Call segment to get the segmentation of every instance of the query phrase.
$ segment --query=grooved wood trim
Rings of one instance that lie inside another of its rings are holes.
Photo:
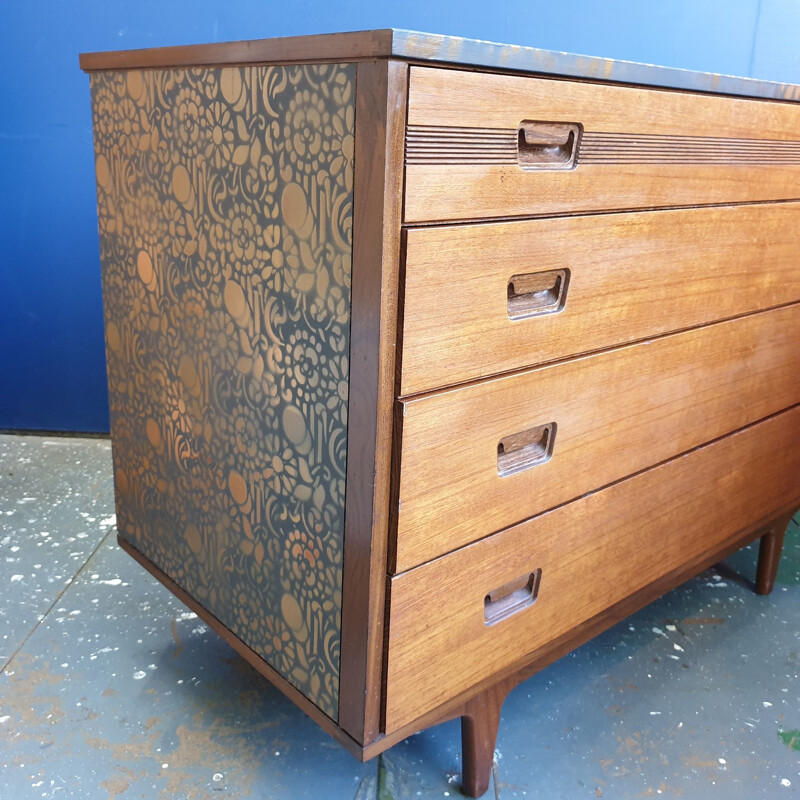
[[[255,669],[274,685],[283,694],[294,703],[326,732],[339,742],[353,755],[361,761],[364,757],[362,746],[356,742],[332,720],[287,681],[252,649],[234,634],[221,622],[129,542],[118,534],[117,541],[120,546],[207,624],[231,647]]]
[[[717,164],[746,165],[800,164],[800,141],[786,141],[766,139],[739,139],[704,136],[654,135],[630,133],[585,131],[581,139],[576,164],[698,164],[702,165]]]
[[[406,165],[427,164],[514,164],[518,162],[517,129],[486,129],[466,127],[454,127],[450,128],[434,126],[409,125],[406,134]]]
[[[403,402],[403,432],[397,536],[396,572],[404,571],[501,529],[775,413],[800,401],[800,312],[796,304],[609,351],[413,399]],[[552,421],[558,425],[552,459],[508,477],[497,475],[497,445],[505,437]]]
[[[773,531],[778,524],[791,518],[800,501],[794,500],[791,505],[784,505],[780,511],[736,532],[723,545],[711,548],[621,601],[511,665],[447,701],[440,706],[396,730],[383,736],[364,749],[363,759],[368,760],[417,732],[431,726],[462,716],[472,698],[485,691],[509,691],[515,686],[548,666],[565,655],[701,572],[726,558],[736,551]]]
[[[401,394],[405,396],[639,339],[800,300],[800,202],[567,217],[474,225],[420,227],[407,230]],[[570,273],[564,308],[559,312],[512,320],[509,315],[508,286],[512,275],[569,269]]]
[[[739,528],[752,524],[788,502],[800,498],[800,449],[796,438],[800,425],[800,409],[794,409],[702,448],[398,576],[392,579],[388,659],[386,731],[398,729],[533,651],[709,549],[722,546]],[[484,597],[492,590],[539,568],[543,572],[536,602],[490,627],[484,623]]]
[[[800,164],[794,160],[800,125],[800,106],[743,99],[521,76],[411,67],[408,122],[414,149],[406,169],[405,222],[410,223],[642,208],[793,199],[800,197]],[[507,154],[508,143],[498,143],[491,131],[516,131],[522,121],[580,124],[589,137],[583,161],[572,169],[524,169]],[[440,163],[448,146],[455,153],[457,141],[441,144],[418,140],[421,128],[453,129],[469,159],[453,163]],[[464,126],[479,129],[480,147],[464,138]],[[707,139],[746,140],[714,145],[713,151],[697,150],[708,147]],[[483,164],[480,157],[491,139],[492,157]],[[680,151],[680,168],[676,168],[671,148]],[[621,146],[620,154],[604,155]],[[756,161],[750,149],[760,148]],[[770,140],[754,146],[752,140]]]
[[[339,724],[362,744],[378,737],[380,725],[385,583],[391,471],[393,403],[395,391],[395,354],[397,335],[403,147],[408,67],[400,61],[358,63],[356,81],[354,221],[347,483],[345,519],[341,668]]]
[[[743,165],[800,164],[800,142],[764,139],[729,139],[718,137],[663,135],[611,132],[605,133],[586,130],[581,136],[575,166],[583,164],[720,164]],[[409,126],[406,135],[406,163],[410,165],[426,164],[518,164],[518,129],[492,129],[463,127]]]

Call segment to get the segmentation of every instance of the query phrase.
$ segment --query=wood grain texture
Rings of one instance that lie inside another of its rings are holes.
[[[186,66],[276,63],[310,63],[333,60],[350,61],[358,59],[370,59],[390,54],[392,46],[392,29],[277,38],[121,51],[86,53],[80,54],[80,67],[86,72],[92,71]]]
[[[521,120],[539,120],[547,122],[578,122],[587,131],[755,139],[797,141],[800,104],[767,102],[749,99],[564,80],[421,66],[413,66],[410,71],[408,125],[466,126],[478,128],[517,128]]]
[[[796,142],[800,121],[800,106],[753,100],[517,76],[415,67],[411,68],[408,125],[516,130],[522,120],[579,123],[590,134],[698,137]],[[584,163],[571,170],[524,170],[510,163],[466,164],[408,163],[405,217],[407,223],[563,213],[586,211],[792,199],[800,196],[800,164],[689,163]]]
[[[406,231],[405,301],[401,394],[407,395],[726,318],[800,299],[800,203],[788,203],[561,218],[463,226],[417,228]],[[564,311],[514,320],[509,318],[507,286],[514,274],[566,269],[571,272]]]
[[[347,480],[345,514],[341,673],[339,723],[361,744],[373,740],[379,733],[383,644],[384,602],[390,491],[393,409],[398,310],[398,276],[400,261],[400,224],[402,193],[402,160],[408,66],[397,61],[359,63],[356,78],[356,109],[353,261]]]
[[[498,530],[800,402],[800,315],[796,304],[630,346],[418,398],[403,402],[403,434],[396,549],[396,572],[403,571]],[[501,477],[497,469],[497,445],[504,437],[555,421],[558,427],[552,459],[531,469]]]
[[[707,549],[697,557],[689,559],[673,570],[559,637],[444,702],[431,711],[393,731],[384,734],[363,749],[363,759],[368,760],[411,735],[428,727],[462,716],[467,703],[479,694],[488,690],[509,691],[520,682],[537,673],[568,653],[704,570],[723,560],[741,548],[760,538],[774,526],[775,520],[797,510],[797,500],[772,512],[765,518],[732,534],[720,545]]]
[[[322,712],[299,691],[287,681],[260,656],[232,632],[193,597],[184,590],[171,578],[125,539],[118,535],[117,540],[120,546],[178,598],[183,603],[194,612],[246,661],[330,735],[339,742],[353,755],[361,761],[364,756],[362,747],[356,742],[332,720]]]
[[[800,192],[800,166],[684,166],[643,164],[619,166],[589,164],[570,171],[525,172],[516,166],[480,165],[476,167],[467,166],[409,165],[406,169],[407,190],[404,220],[410,224],[432,221],[471,221],[502,217],[540,216],[601,210],[614,211],[653,207],[674,207],[798,199]]]
[[[392,579],[386,703],[386,731],[397,729],[596,615],[710,549],[721,546],[738,531],[793,501],[800,501],[800,408],[793,409],[732,435]],[[535,604],[493,626],[484,625],[484,597],[490,590],[536,568],[542,568],[541,587]]]

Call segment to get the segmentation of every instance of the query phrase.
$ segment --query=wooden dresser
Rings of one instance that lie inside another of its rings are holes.
[[[383,31],[85,55],[80,62],[91,78],[113,450],[120,544],[212,626],[245,658],[360,759],[372,757],[415,731],[448,718],[462,717],[464,792],[475,797],[486,791],[503,698],[515,684],[733,551],[760,537],[756,592],[771,591],[788,520],[800,497],[800,88],[400,31]]]

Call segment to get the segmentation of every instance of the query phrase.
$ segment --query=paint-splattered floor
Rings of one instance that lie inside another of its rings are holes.
[[[370,764],[360,765],[258,675],[115,544],[109,442],[101,440],[0,435],[0,800],[35,798],[234,798],[378,800],[459,797],[460,741],[458,723],[448,723],[407,740]],[[514,690],[503,709],[494,783],[486,797],[542,799],[679,797],[685,800],[747,800],[793,796],[800,784],[800,530],[792,523],[775,592],[767,599],[751,592],[756,550],[749,548],[657,602]]]

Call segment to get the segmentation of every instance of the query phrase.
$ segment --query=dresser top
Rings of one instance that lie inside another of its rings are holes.
[[[461,65],[600,81],[642,85],[758,98],[800,101],[800,85],[788,84],[603,58],[479,40],[396,29],[376,30],[170,47],[81,54],[80,65],[85,71],[264,63],[274,63],[391,58]]]

